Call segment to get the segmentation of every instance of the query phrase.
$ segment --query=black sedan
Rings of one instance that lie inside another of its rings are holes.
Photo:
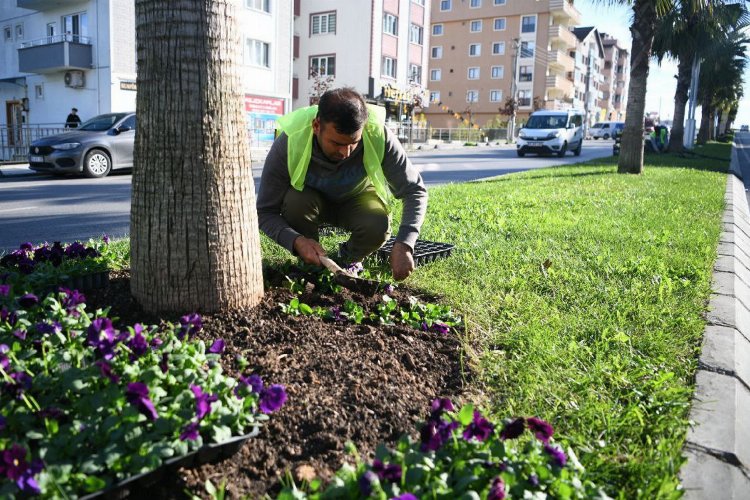
[[[132,112],[125,113],[111,113],[99,115],[85,122],[79,127],[68,132],[42,138],[32,142],[29,151],[29,168],[35,171],[57,174],[70,173],[82,173],[87,177],[97,178],[107,176],[112,169],[133,168],[133,153],[136,123],[136,115]]]

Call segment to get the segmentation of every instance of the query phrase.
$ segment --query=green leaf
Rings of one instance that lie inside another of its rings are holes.
[[[474,410],[474,406],[471,404],[465,404],[461,409],[458,415],[458,419],[460,423],[464,426],[468,425],[472,422],[473,418]]]
[[[91,493],[102,489],[106,487],[107,483],[99,477],[93,476],[86,476],[86,480],[84,482],[84,487],[85,491]]]
[[[300,311],[305,315],[312,315],[313,311],[313,310],[309,305],[305,303],[301,303],[299,307]]]

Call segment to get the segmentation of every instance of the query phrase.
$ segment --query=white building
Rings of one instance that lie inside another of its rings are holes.
[[[293,103],[295,109],[309,105],[316,95],[316,78],[310,74],[317,71],[319,81],[331,76],[330,87],[351,86],[369,98],[383,101],[388,108],[388,120],[401,121],[406,117],[405,105],[416,95],[424,98],[427,78],[430,16],[430,2],[423,0],[352,0],[344,2],[333,0],[296,0],[294,31],[295,38]]]
[[[0,146],[7,145],[2,141],[14,140],[14,130],[21,126],[40,126],[61,127],[72,107],[76,107],[82,120],[107,112],[135,110],[136,104],[136,73],[135,0],[1,0],[0,5],[0,97],[6,112],[0,112],[0,128],[9,127],[8,138],[0,139]],[[268,132],[274,117],[291,110],[292,42],[292,2],[288,0],[236,0],[244,53],[242,72],[245,105],[250,123],[252,144],[272,139]],[[20,132],[15,139],[22,140]]]
[[[599,120],[600,112],[598,104],[603,99],[603,92],[599,89],[605,82],[603,71],[605,54],[600,34],[595,27],[577,27],[572,30],[578,40],[576,49],[569,54],[574,58],[575,64],[573,75],[573,80],[575,88],[574,93],[573,107],[584,111],[586,115],[585,120],[586,129],[595,122]]]

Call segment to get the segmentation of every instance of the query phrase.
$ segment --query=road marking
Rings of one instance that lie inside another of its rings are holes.
[[[9,209],[4,209],[0,210],[0,213],[5,212],[11,212],[15,211],[28,210],[40,208],[36,206],[32,206],[30,207],[21,207]]]

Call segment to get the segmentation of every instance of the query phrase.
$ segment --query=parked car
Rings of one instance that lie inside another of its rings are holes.
[[[599,139],[599,138],[607,140],[616,135],[624,128],[624,122],[612,122],[608,121],[606,122],[600,122],[592,126],[590,130],[590,134],[593,139]]]
[[[29,168],[35,171],[57,174],[70,173],[82,173],[87,177],[97,178],[104,177],[114,169],[133,168],[133,153],[136,123],[136,116],[134,112],[101,114],[83,123],[79,127],[68,132],[42,138],[32,142],[29,151]]]
[[[741,126],[740,129],[741,132],[746,132],[750,131],[749,125],[745,124]]]
[[[522,158],[526,153],[549,154],[556,154],[560,157],[564,156],[567,151],[571,151],[578,157],[581,152],[583,137],[583,112],[576,110],[566,110],[560,111],[540,110],[532,113],[524,127],[519,132],[517,144],[517,155]]]

